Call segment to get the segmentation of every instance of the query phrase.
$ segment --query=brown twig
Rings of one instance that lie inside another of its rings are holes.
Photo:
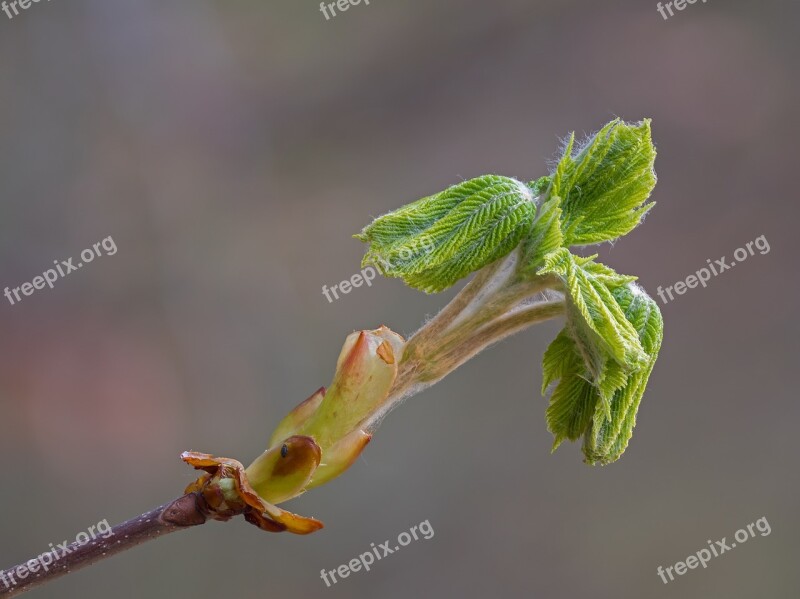
[[[166,534],[186,529],[206,522],[208,513],[204,500],[197,494],[193,493],[185,495],[140,516],[122,523],[111,529],[110,534],[104,535],[82,544],[76,541],[64,547],[60,546],[46,553],[8,569],[0,571],[0,597],[14,597],[33,588],[122,552],[135,546]]]

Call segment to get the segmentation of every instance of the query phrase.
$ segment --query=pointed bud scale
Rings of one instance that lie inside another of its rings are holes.
[[[269,447],[271,448],[277,445],[300,429],[313,414],[319,406],[325,395],[326,391],[323,386],[293,409],[279,424],[274,431],[269,442]]]
[[[397,374],[398,363],[402,355],[405,343],[404,339],[384,326],[372,331],[359,331],[348,336],[339,357],[335,376],[318,408],[297,433],[313,437],[323,450],[323,463],[326,463],[326,451],[345,437],[357,430],[360,423],[381,409],[388,396]]]

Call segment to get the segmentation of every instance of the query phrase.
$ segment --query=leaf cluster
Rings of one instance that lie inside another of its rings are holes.
[[[636,412],[661,343],[663,324],[657,304],[634,282],[636,277],[621,275],[595,260],[597,256],[582,257],[572,252],[573,247],[614,241],[637,227],[655,203],[647,201],[656,183],[654,164],[656,155],[648,118],[633,125],[616,119],[578,145],[572,133],[552,173],[529,183],[493,174],[468,180],[375,219],[356,237],[370,245],[362,264],[379,266],[385,275],[402,278],[408,285],[430,293],[445,290],[461,279],[519,248],[520,253],[515,282],[557,280],[565,298],[567,319],[564,327],[543,356],[543,393],[553,386],[546,419],[557,446],[565,439],[585,438],[583,448],[587,462],[603,464],[616,460],[626,447],[635,423]]]

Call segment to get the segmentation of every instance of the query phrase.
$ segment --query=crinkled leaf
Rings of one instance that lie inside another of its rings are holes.
[[[570,137],[562,157],[553,173],[549,195],[561,197],[562,225],[565,246],[594,244],[615,239],[628,233],[639,224],[646,213],[655,203],[645,203],[657,181],[654,169],[656,151],[651,139],[650,119],[646,119],[637,124],[629,124],[616,119],[605,126],[576,150],[574,148],[574,134]]]
[[[634,282],[612,289],[613,297],[629,322],[634,326],[643,348],[648,354],[648,361],[637,370],[627,372],[616,362],[608,356],[597,376],[592,375],[579,341],[572,336],[575,330],[568,325],[559,334],[545,353],[543,360],[543,393],[552,382],[558,381],[552,393],[546,414],[548,430],[554,435],[554,449],[565,439],[575,440],[584,435],[583,449],[587,462],[593,464],[607,464],[618,459],[626,447],[635,424],[635,415],[660,347],[663,325],[657,305]]]
[[[565,438],[574,441],[583,435],[590,426],[595,413],[598,396],[595,388],[588,381],[572,372],[560,380],[553,392],[546,414],[548,429],[554,436],[553,451],[557,448]]]
[[[565,329],[551,342],[544,354],[542,365],[543,371],[542,394],[546,393],[547,388],[555,381],[572,372],[581,372],[584,368],[583,361],[574,341]]]
[[[593,464],[606,464],[617,460],[626,448],[636,422],[636,414],[648,380],[656,361],[663,337],[663,320],[656,302],[651,298],[637,285],[632,284],[614,290],[614,295],[626,317],[635,327],[643,348],[649,357],[647,363],[639,370],[630,374],[624,386],[615,392],[611,402],[610,417],[596,411],[591,428],[584,437],[583,449],[587,462]]]
[[[617,362],[609,357],[604,365],[596,381],[597,390],[600,395],[603,402],[605,416],[610,416],[610,402],[615,392],[626,384],[628,377],[628,372]]]
[[[530,272],[540,267],[545,256],[564,246],[564,239],[561,228],[561,198],[554,196],[545,201],[541,206],[532,226],[531,231],[524,241],[523,250],[523,257],[520,263],[522,269],[526,272]]]
[[[558,381],[552,393],[546,415],[548,429],[554,436],[554,451],[564,439],[576,440],[588,430],[599,401],[603,402],[602,412],[610,416],[610,398],[602,390],[600,380],[595,384],[589,368],[576,340],[571,336],[569,327],[565,327],[548,347],[543,358],[543,376],[542,395],[546,393],[547,389],[553,382]],[[609,366],[616,364],[613,360],[607,359],[604,363]],[[605,379],[617,379],[615,374]],[[627,377],[623,374],[622,385]],[[601,371],[601,380],[605,371]],[[618,368],[614,373],[622,371]]]
[[[451,187],[440,193],[415,202],[379,218],[369,225],[356,237],[371,244],[363,260],[363,265],[374,265],[385,275],[402,278],[409,285],[427,292],[438,292],[452,285],[460,279],[511,252],[529,230],[536,211],[535,198],[529,187],[517,180],[501,176],[487,175]]]
[[[626,370],[636,368],[647,359],[634,328],[627,319],[612,294],[612,289],[630,283],[635,277],[619,275],[609,268],[593,261],[594,256],[586,258],[578,257],[563,248],[547,254],[537,274],[552,274],[561,278],[566,290],[568,309],[568,323],[575,330],[572,337],[590,345],[596,344]],[[604,360],[599,360],[592,367],[592,373],[597,377]],[[599,353],[589,348],[583,348],[594,354]]]

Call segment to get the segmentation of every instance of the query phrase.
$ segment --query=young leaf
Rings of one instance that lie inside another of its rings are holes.
[[[385,275],[399,277],[411,286],[427,292],[436,292],[444,290],[462,278],[512,251],[528,231],[536,211],[535,197],[528,186],[514,179],[492,175],[487,175],[453,186],[438,194],[424,198],[377,219],[365,228],[356,238],[371,244],[361,265],[374,265]]]
[[[552,175],[552,184],[549,190],[550,197],[561,197],[562,225],[565,246],[594,244],[615,239],[626,234],[636,227],[654,203],[645,203],[656,182],[654,164],[656,152],[651,139],[650,120],[646,119],[637,124],[628,124],[616,119],[605,126],[574,152],[574,134],[570,137],[562,157]]]
[[[639,370],[626,372],[614,361],[608,358],[598,377],[593,377],[587,365],[578,340],[572,336],[575,331],[567,325],[550,345],[543,358],[543,394],[553,381],[559,380],[551,396],[546,414],[548,430],[554,435],[554,449],[565,439],[575,440],[584,435],[583,450],[588,464],[607,464],[619,458],[625,449],[632,433],[637,409],[657,356],[662,337],[663,323],[655,302],[635,283],[629,283],[612,289],[613,298],[635,330],[649,359]]]
[[[607,464],[617,460],[626,448],[636,422],[636,414],[648,380],[656,361],[663,337],[663,320],[656,302],[645,293],[638,285],[632,283],[613,291],[616,300],[628,319],[636,328],[642,347],[649,357],[645,366],[630,375],[625,385],[615,392],[611,402],[610,417],[596,411],[591,428],[584,437],[583,451],[588,464]]]
[[[542,266],[542,262],[545,256],[563,247],[564,241],[561,226],[562,211],[560,207],[561,199],[557,196],[553,196],[543,203],[532,225],[530,234],[526,237],[523,243],[523,256],[519,266],[523,272],[529,273]]]
[[[611,418],[611,397],[616,390],[626,383],[628,376],[618,364],[608,357],[602,363],[599,375],[594,376],[579,339],[572,337],[576,330],[568,325],[563,329],[546,350],[542,361],[543,373],[542,395],[546,393],[548,387],[555,381],[559,381],[552,393],[546,415],[548,429],[555,437],[553,451],[566,438],[574,441],[587,431],[596,410],[600,410],[604,417]]]
[[[573,255],[563,247],[545,256],[542,268],[537,271],[537,275],[554,274],[563,280],[566,291],[568,307],[568,323],[572,330],[572,337],[581,344],[596,345],[597,349],[590,347],[584,348],[584,354],[589,353],[594,357],[588,365],[594,377],[598,378],[605,361],[605,355],[611,356],[626,372],[637,368],[648,358],[642,348],[635,330],[615,300],[611,290],[635,280],[635,277],[619,275],[609,268],[593,261],[595,256],[584,258]]]
[[[564,328],[549,346],[543,357],[543,375],[542,394],[546,393],[547,388],[555,381],[559,381],[552,393],[546,414],[547,428],[554,436],[553,450],[555,450],[565,438],[573,441],[583,435],[590,425],[596,406],[597,396],[588,380],[586,367],[575,342]]]
[[[581,437],[590,426],[595,413],[598,400],[596,389],[586,380],[576,374],[571,373],[560,380],[553,392],[546,414],[548,429],[554,436],[553,452],[565,438],[574,441]]]
[[[583,372],[585,368],[583,360],[573,340],[564,328],[548,347],[544,354],[542,365],[543,371],[542,394],[546,393],[547,388],[555,381],[564,377],[568,374],[574,372]]]

